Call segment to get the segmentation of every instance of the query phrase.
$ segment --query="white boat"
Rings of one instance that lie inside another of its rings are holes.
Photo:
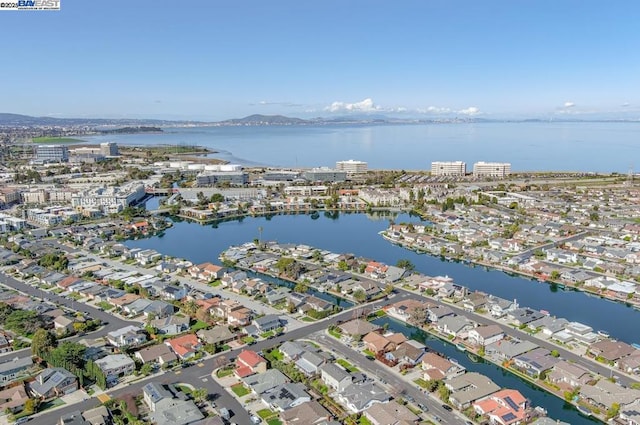
[[[597,331],[597,333],[598,335],[603,337],[605,338],[609,338],[610,334],[608,332],[601,330]]]

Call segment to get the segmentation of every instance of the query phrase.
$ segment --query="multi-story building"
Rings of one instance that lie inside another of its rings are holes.
[[[327,167],[323,167],[319,168],[314,168],[310,170],[303,172],[303,177],[307,180],[313,182],[342,182],[346,181],[347,177],[347,173],[344,171],[340,171],[335,169],[331,169]]]
[[[69,157],[69,151],[67,145],[40,145],[36,147],[36,155],[35,160],[41,162],[64,162],[68,161]]]
[[[366,173],[368,169],[368,163],[366,162],[354,160],[350,159],[350,160],[336,162],[336,169],[340,171],[344,171],[350,174],[355,174]]]
[[[100,151],[102,155],[106,157],[115,156],[119,156],[119,152],[117,144],[114,142],[106,142],[100,144]]]
[[[6,188],[0,188],[0,209],[4,206],[19,202],[20,200],[20,191],[16,189]]]
[[[145,195],[145,189],[143,184],[135,182],[130,183],[130,184],[118,187],[101,187],[92,189],[72,195],[72,206],[77,208],[88,209],[97,208],[101,209],[106,213],[117,213],[142,199]]]
[[[511,174],[511,164],[509,163],[487,162],[481,161],[475,163],[473,167],[473,175],[476,177],[494,177],[503,178]]]
[[[206,186],[210,186],[226,182],[232,185],[245,185],[248,181],[248,173],[240,171],[206,171],[196,176],[196,183],[198,187]]]
[[[466,163],[462,161],[457,161],[445,162],[437,161],[431,163],[431,176],[466,176]]]
[[[41,189],[33,189],[21,192],[22,203],[27,204],[42,204],[48,202],[49,198],[48,199],[48,194],[45,190]]]

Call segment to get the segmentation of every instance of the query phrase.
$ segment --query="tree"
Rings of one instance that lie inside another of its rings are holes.
[[[367,297],[365,291],[361,289],[356,289],[358,290],[354,291],[352,295],[355,300],[359,302],[363,302],[365,301]]]
[[[414,270],[415,268],[414,264],[412,264],[412,262],[407,259],[401,259],[397,262],[396,266],[404,269],[410,271]]]
[[[299,282],[295,285],[294,290],[295,292],[302,293],[306,293],[308,289],[308,287],[305,283],[301,282]]]
[[[208,396],[208,390],[205,388],[197,388],[192,391],[192,396],[196,402],[200,402],[205,400]]]
[[[555,350],[550,351],[552,352],[549,354],[553,357],[558,358],[560,355],[558,351],[558,350],[553,349]]]
[[[415,308],[411,310],[409,318],[409,323],[415,326],[417,326],[421,325],[425,323],[427,319],[427,315],[426,310],[425,308]]]
[[[340,260],[337,265],[339,270],[343,271],[347,271],[349,267],[348,268],[348,263],[344,260]]]
[[[43,353],[47,352],[55,348],[57,344],[56,337],[50,332],[44,329],[38,329],[34,334],[32,338],[31,347],[32,353],[38,357],[42,357]]]
[[[441,400],[446,403],[449,401],[450,395],[451,394],[449,389],[443,384],[439,386],[438,390],[438,394]]]
[[[197,311],[199,307],[197,303],[193,300],[190,300],[183,304],[183,309],[185,313],[186,314],[190,316],[194,316]]]
[[[153,372],[153,367],[151,363],[144,363],[140,369],[140,373],[145,376],[147,376]]]

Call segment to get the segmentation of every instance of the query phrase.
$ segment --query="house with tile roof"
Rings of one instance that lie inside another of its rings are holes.
[[[487,415],[490,419],[490,423],[498,425],[516,425],[524,422],[527,417],[527,400],[519,391],[511,389],[503,389],[491,395],[486,399],[473,403],[473,407],[476,412],[481,415]]]
[[[192,334],[186,334],[181,336],[167,340],[165,344],[170,347],[173,352],[182,360],[186,360],[192,357],[196,354],[197,350],[201,348],[201,344],[196,335]]]
[[[253,350],[242,350],[236,360],[236,368],[234,372],[240,378],[246,377],[256,373],[264,373],[267,369],[267,361]]]

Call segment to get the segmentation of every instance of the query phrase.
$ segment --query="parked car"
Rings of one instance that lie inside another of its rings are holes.
[[[429,411],[428,407],[425,405],[421,403],[419,403],[418,406],[422,411],[427,412]]]
[[[442,404],[442,407],[449,412],[453,411],[453,408],[450,406],[446,404]]]

